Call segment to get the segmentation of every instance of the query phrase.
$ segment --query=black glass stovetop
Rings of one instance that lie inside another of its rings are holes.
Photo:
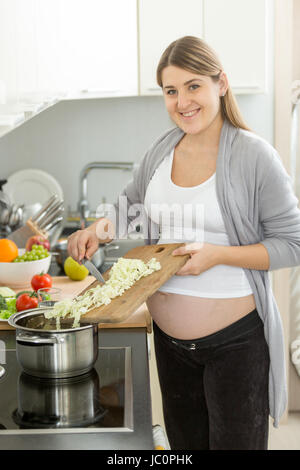
[[[23,372],[18,363],[15,350],[1,351],[1,364],[5,371],[4,375],[0,378],[0,435],[13,432],[18,433],[81,432],[106,432],[114,430],[130,430],[132,421],[131,396],[131,367],[130,346],[120,348],[99,348],[98,357],[93,369],[86,374],[70,378],[58,379],[49,379],[33,377]]]

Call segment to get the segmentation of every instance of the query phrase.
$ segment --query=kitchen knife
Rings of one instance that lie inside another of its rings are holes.
[[[39,223],[39,227],[42,229],[44,229],[47,225],[58,217],[63,215],[64,209],[61,205],[61,207],[54,208],[56,209],[50,212],[52,213],[48,215],[40,222]]]
[[[57,218],[53,220],[43,228],[43,230],[48,231],[52,229],[52,228],[58,224],[63,221],[63,217],[61,216],[62,217],[57,217]]]
[[[51,218],[51,221],[53,217],[55,218],[63,207],[63,201],[58,200],[58,201],[53,204],[43,215],[40,219],[39,218],[38,224],[41,228],[45,227],[50,221]]]
[[[88,270],[92,276],[93,276],[99,281],[105,284],[106,281],[105,281],[103,277],[99,271],[92,262],[86,259],[84,259],[83,258],[82,263]]]
[[[58,197],[56,194],[54,195],[53,195],[37,213],[32,217],[32,221],[34,222],[38,222],[49,208],[57,201]]]

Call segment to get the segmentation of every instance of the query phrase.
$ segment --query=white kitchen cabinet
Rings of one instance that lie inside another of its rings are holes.
[[[59,0],[52,0],[50,8],[50,3],[37,0],[0,0],[0,137],[21,124],[27,119],[56,102],[55,95],[57,89],[55,81],[58,69],[56,60],[59,47],[57,40],[57,11],[56,7]],[[51,54],[47,45],[54,41]]]
[[[109,2],[102,0],[0,0],[0,137],[8,132],[25,120],[54,104],[61,99],[94,98],[116,96],[136,96],[138,92],[138,73],[137,0],[116,0]]]
[[[268,44],[272,17],[272,0],[116,0],[109,2],[105,0],[0,0],[0,114],[8,116],[8,127],[23,112],[29,117],[60,99],[95,98],[116,96],[161,95],[161,91],[156,82],[156,69],[162,53],[171,42],[187,34],[203,38],[217,51],[235,93],[258,93],[267,91]],[[10,103],[13,108],[10,115]]]
[[[15,64],[17,75],[17,80],[16,101],[19,102],[23,95],[38,90],[38,67],[37,54],[38,42],[37,29],[35,24],[36,16],[36,0],[14,0],[15,6],[15,14],[12,23],[15,27],[16,49]]]
[[[156,95],[162,93],[156,82],[156,68],[163,51],[172,41],[186,35],[192,35],[205,39],[207,43],[213,47],[220,58],[224,68],[228,75],[233,90],[236,94],[247,93],[262,93],[267,91],[267,64],[269,31],[272,15],[271,16],[270,0],[185,0],[139,0],[139,61],[140,95]]]
[[[266,92],[267,88],[267,78],[266,73],[267,65],[268,43],[268,26],[270,15],[270,0],[204,0],[204,39],[216,50],[230,81],[230,83],[235,93],[259,93]]]
[[[30,94],[43,92],[48,89],[52,93],[57,92],[58,82],[57,78],[58,74],[57,60],[59,47],[57,31],[57,5],[60,0],[54,0],[43,2],[36,0],[0,0],[0,78],[6,91],[2,104],[23,102],[24,97]]]
[[[60,28],[59,7],[62,0],[35,0],[35,18],[34,22],[35,26],[36,41],[35,46],[36,70],[36,86],[34,90],[38,94],[48,96],[54,95],[57,93],[66,91],[61,82],[61,63],[60,52],[61,48],[60,37]]]
[[[189,35],[202,37],[203,31],[203,0],[139,0],[138,4],[139,14],[139,77],[140,81],[139,86],[141,95],[161,95],[161,88],[156,84],[156,70],[160,57],[167,46],[173,41],[183,36]]]
[[[68,97],[73,98],[105,96],[115,96],[137,95],[138,90],[137,31],[137,15],[136,0],[116,0],[108,2],[104,0],[59,0],[60,54],[60,81],[62,89],[68,90]]]
[[[1,94],[0,98],[1,104],[5,104],[6,102],[15,100],[17,92],[17,81],[16,58],[17,53],[15,24],[16,0],[1,0],[0,3],[0,84]]]
[[[25,98],[35,101],[46,96],[47,99],[60,93],[67,93],[69,97],[77,97],[127,95],[138,95],[137,17],[136,0],[115,0],[111,2],[100,0],[0,0],[0,99],[3,103],[21,101]]]

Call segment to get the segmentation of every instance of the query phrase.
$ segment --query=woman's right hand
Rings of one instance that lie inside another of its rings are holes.
[[[68,239],[68,245],[67,249],[70,256],[77,261],[80,262],[85,258],[90,259],[99,247],[99,243],[107,243],[111,241],[115,236],[115,231],[113,223],[109,219],[101,218],[85,229],[79,230],[70,235]]]
[[[87,229],[78,230],[70,235],[68,239],[68,244],[67,248],[70,256],[77,261],[80,262],[85,258],[90,259],[97,250],[99,246],[99,240],[95,232],[93,232]]]

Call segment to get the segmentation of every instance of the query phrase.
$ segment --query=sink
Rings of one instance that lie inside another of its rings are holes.
[[[121,257],[125,255],[131,249],[136,247],[145,245],[144,239],[140,238],[136,239],[116,239],[111,242],[106,246],[105,251],[105,263],[113,263],[117,261]]]

